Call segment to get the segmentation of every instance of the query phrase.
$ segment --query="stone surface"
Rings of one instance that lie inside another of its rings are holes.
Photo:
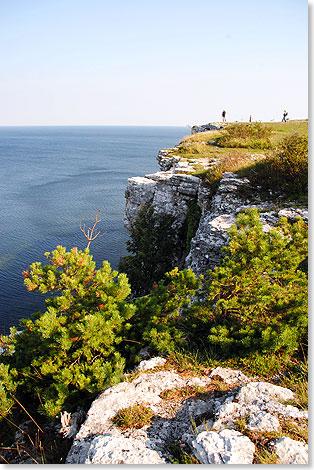
[[[191,242],[190,252],[184,261],[179,253],[173,253],[173,263],[181,267],[191,268],[197,275],[204,274],[207,270],[219,265],[222,255],[222,247],[228,243],[228,231],[235,222],[239,212],[248,208],[255,207],[260,210],[264,233],[268,232],[278,221],[281,216],[287,217],[289,221],[294,221],[297,217],[301,217],[308,223],[308,212],[306,208],[296,208],[290,203],[278,211],[273,202],[261,199],[258,188],[252,186],[247,178],[241,178],[230,172],[225,172],[215,194],[213,188],[205,184],[198,178],[190,174],[201,164],[207,169],[220,163],[218,158],[199,160],[186,160],[175,154],[179,149],[175,147],[171,149],[164,149],[159,152],[157,158],[162,171],[143,177],[134,177],[129,179],[126,191],[126,201],[124,221],[125,226],[130,230],[138,214],[139,209],[145,204],[150,204],[158,214],[168,214],[174,216],[175,220],[173,224],[174,234],[178,233],[185,220],[189,201],[196,198],[202,214],[197,231]],[[254,160],[263,156],[253,154],[249,157]],[[214,128],[218,128],[214,123]]]
[[[201,132],[205,132],[213,130],[218,130],[223,128],[224,127],[219,124],[215,123],[210,123],[206,124],[197,126],[192,126],[191,130],[191,134],[193,134]]]
[[[201,463],[252,463],[254,446],[249,440],[235,429],[239,418],[245,419],[247,430],[274,433],[280,431],[280,418],[299,421],[307,419],[307,412],[282,402],[293,399],[294,393],[288,389],[265,382],[258,382],[237,370],[216,367],[207,376],[185,377],[181,376],[175,371],[145,372],[131,382],[124,382],[104,390],[92,404],[85,422],[77,434],[67,458],[67,463],[95,463],[104,464],[127,463],[170,463],[170,455],[166,445],[172,442],[181,442],[189,446]],[[150,424],[140,429],[121,430],[110,421],[119,409],[130,407],[136,403],[143,403],[153,411],[154,416]],[[185,399],[176,398],[164,400],[160,395],[162,391],[196,386],[205,387],[217,383],[217,379],[222,380],[230,386],[226,392],[201,394]],[[278,440],[277,445],[279,454],[284,453],[297,463],[303,459],[306,448],[292,442]],[[153,358],[148,361],[142,361],[144,367],[159,364],[161,358]],[[281,451],[287,447],[288,451]]]
[[[217,408],[216,413],[216,419],[213,425],[214,430],[220,430],[234,425],[235,421],[240,418],[248,418],[248,429],[273,432],[280,429],[279,418],[308,420],[308,412],[289,405],[284,405],[282,402],[293,399],[295,395],[291,390],[265,382],[251,382],[239,389],[238,393],[226,399],[222,405]]]
[[[226,429],[218,433],[211,431],[205,431],[200,433],[195,440],[192,441],[192,445],[194,449],[194,454],[199,460],[201,464],[251,464],[253,460],[255,449],[255,447],[248,437],[244,436],[239,432],[234,430]]]
[[[257,431],[262,432],[266,431],[269,432],[280,432],[281,428],[279,420],[274,416],[269,413],[265,412],[255,414],[251,415],[248,420],[247,428],[253,431]]]
[[[157,160],[161,170],[163,171],[167,171],[175,167],[176,163],[180,162],[180,157],[173,154],[178,149],[174,148],[171,148],[173,149],[164,149],[159,151],[157,156]]]
[[[239,370],[234,370],[229,368],[217,367],[213,369],[209,375],[209,377],[213,379],[218,378],[224,381],[225,383],[235,385],[242,385],[248,383],[251,379],[244,374]]]
[[[276,441],[275,451],[279,459],[279,464],[308,464],[308,446],[303,444],[288,437],[284,437]]]
[[[124,220],[124,224],[129,230],[137,218],[139,209],[146,203],[153,207],[156,214],[168,214],[175,217],[174,229],[177,230],[181,228],[185,220],[188,206],[187,202],[197,197],[200,179],[192,175],[180,174],[176,174],[172,172],[157,172],[157,173],[140,177],[129,178],[125,195],[126,201]]]
[[[155,368],[155,367],[164,365],[166,363],[166,359],[161,357],[155,357],[148,360],[144,360],[140,362],[136,368],[136,370],[143,371],[143,370],[147,370]]]
[[[202,274],[218,265],[222,255],[221,252],[222,247],[227,244],[229,239],[227,232],[235,222],[239,211],[252,206],[252,195],[254,192],[249,183],[248,178],[238,178],[234,173],[224,173],[217,191],[211,201],[203,212],[197,232],[191,242],[191,249],[186,259],[185,266],[190,268],[197,274]]]
[[[111,434],[106,434],[95,437],[86,451],[87,452],[83,459],[77,461],[74,463],[83,464],[164,464],[165,460],[154,450],[147,447],[145,438],[141,439],[131,439],[127,437],[119,436],[115,436]],[[79,455],[77,459],[81,459]]]
[[[77,434],[67,458],[67,463],[73,464],[80,463],[117,463],[119,451],[113,453],[113,449],[126,448],[128,453],[123,454],[122,463],[147,463],[150,458],[152,463],[164,463],[168,453],[164,450],[166,441],[178,439],[183,433],[188,431],[191,425],[191,418],[199,416],[208,410],[208,404],[202,400],[186,400],[183,405],[175,409],[174,415],[168,419],[164,418],[163,401],[159,394],[164,390],[194,385],[204,386],[211,381],[208,377],[183,379],[176,373],[172,371],[163,371],[161,372],[143,374],[131,382],[123,382],[107,389],[94,401],[88,413],[88,417]],[[150,407],[157,416],[151,424],[143,428],[126,431],[121,431],[112,423],[111,419],[120,409],[130,407],[136,403],[142,403]],[[169,409],[165,415],[169,416]],[[101,451],[101,446],[105,447]]]

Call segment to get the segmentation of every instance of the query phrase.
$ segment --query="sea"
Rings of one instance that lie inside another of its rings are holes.
[[[129,235],[123,225],[123,218],[125,202],[124,197],[128,179],[133,176],[142,176],[159,170],[156,157],[160,149],[174,146],[190,132],[188,127],[112,126],[97,126],[53,127],[39,126],[35,127],[0,127],[0,232],[1,236],[0,253],[0,334],[8,334],[10,326],[18,326],[20,318],[29,318],[32,313],[45,310],[44,297],[41,293],[28,292],[24,286],[22,271],[28,268],[31,263],[38,261],[46,264],[45,252],[50,251],[61,245],[69,249],[73,247],[85,249],[87,242],[79,227],[83,223],[87,228],[92,226],[97,212],[102,220],[96,227],[102,233],[89,247],[97,268],[101,267],[103,260],[108,260],[115,270],[121,256],[127,255],[126,244]]]

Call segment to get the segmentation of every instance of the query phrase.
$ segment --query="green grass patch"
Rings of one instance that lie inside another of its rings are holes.
[[[112,419],[113,424],[114,424],[121,429],[139,429],[144,426],[149,425],[154,415],[151,409],[147,407],[142,404],[136,404],[127,408],[120,409],[117,413]]]

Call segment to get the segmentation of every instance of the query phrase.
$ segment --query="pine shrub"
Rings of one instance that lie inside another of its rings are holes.
[[[143,295],[148,293],[152,287],[154,282],[157,282],[163,278],[165,273],[173,268],[173,260],[178,250],[179,237],[173,228],[174,217],[168,214],[158,215],[151,206],[144,205],[140,210],[137,218],[130,232],[130,239],[127,243],[127,248],[131,255],[121,258],[118,268],[120,272],[126,273],[132,287],[132,293],[137,296]]]
[[[294,224],[289,224],[286,218],[280,219],[278,226],[265,233],[257,210],[253,209],[239,215],[237,222],[229,231],[230,243],[224,250],[224,257],[220,266],[208,273],[208,278],[203,287],[204,301],[192,307],[187,321],[196,327],[194,333],[199,341],[199,333],[206,331],[207,342],[216,346],[224,354],[233,354],[238,355],[258,351],[283,350],[290,354],[307,341],[307,277],[298,267],[307,255],[307,226],[300,217]]]
[[[2,365],[1,373],[2,381],[5,385],[5,391],[9,392],[11,387],[8,374],[18,374],[19,379],[16,392],[22,402],[37,403],[42,414],[53,418],[66,406],[77,405],[79,400],[118,381],[124,369],[125,361],[118,350],[130,325],[129,321],[134,312],[134,307],[125,301],[130,293],[130,288],[125,274],[119,274],[111,269],[108,262],[103,262],[103,267],[95,271],[95,264],[88,250],[80,251],[74,248],[69,252],[59,245],[53,252],[45,254],[49,261],[49,265],[43,266],[38,262],[32,264],[29,270],[24,271],[25,285],[29,291],[52,292],[52,296],[46,300],[47,311],[33,315],[34,319],[21,320],[23,331],[19,334],[12,328],[10,337],[3,338],[4,353],[1,358],[7,365]]]
[[[182,316],[182,312],[188,307],[192,299],[200,287],[200,280],[198,280],[192,270],[184,270],[180,271],[176,268],[166,274],[166,279],[156,283],[150,295],[137,299],[136,304],[137,309],[132,321],[132,327],[130,331],[130,337],[142,346],[149,345],[153,347],[155,351],[164,353],[176,350],[179,346],[184,345],[186,340],[185,333],[180,327],[180,320]],[[137,348],[133,347],[131,351],[136,352]]]

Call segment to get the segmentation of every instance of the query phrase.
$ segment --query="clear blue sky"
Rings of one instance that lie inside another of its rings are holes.
[[[191,125],[220,120],[222,109],[227,110],[227,120],[248,120],[250,113],[254,120],[280,120],[284,107],[288,110],[290,119],[307,118],[307,26],[308,4],[306,0],[199,0],[194,3],[190,0],[0,0],[1,85],[0,90],[0,125]]]

